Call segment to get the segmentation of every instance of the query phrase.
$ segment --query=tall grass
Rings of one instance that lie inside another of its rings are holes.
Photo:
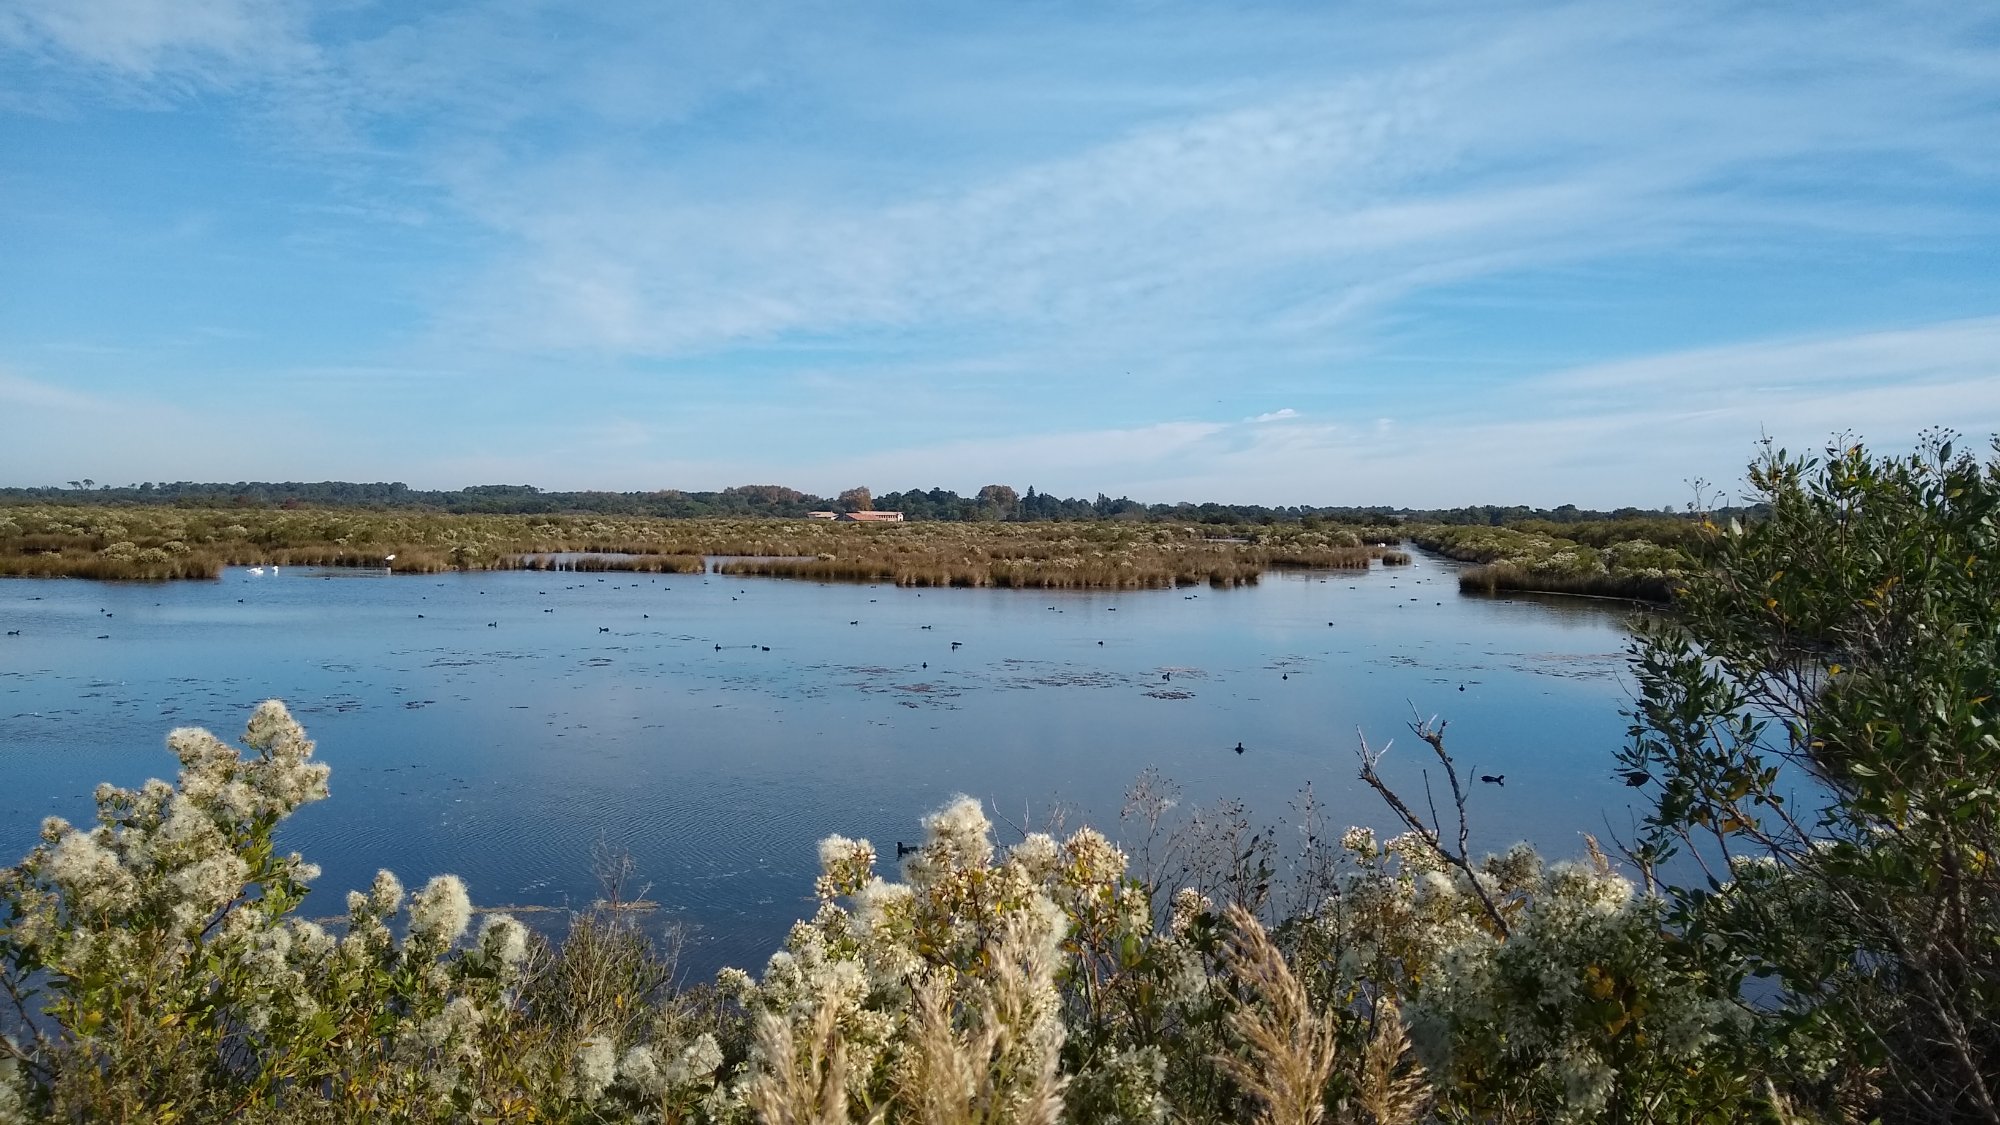
[[[1664,603],[1672,600],[1674,589],[1692,564],[1696,541],[1688,537],[1686,521],[1638,520],[1562,524],[1543,521],[1508,527],[1477,525],[1427,525],[1411,529],[1411,539],[1420,546],[1453,559],[1481,564],[1460,574],[1462,592],[1492,594],[1507,590],[1620,598]]]
[[[215,578],[226,565],[384,568],[403,573],[435,573],[449,570],[544,569],[700,573],[704,556],[739,556],[721,567],[723,573],[843,581],[894,582],[905,585],[1037,588],[1129,588],[1251,584],[1268,568],[1358,569],[1407,560],[1384,545],[1384,529],[1101,523],[843,525],[805,520],[493,515],[462,515],[401,511],[134,508],[33,505],[0,509],[0,574],[126,579]]]
[[[1459,581],[1461,591],[1491,595],[1503,592],[1531,592],[1600,597],[1666,603],[1672,600],[1678,580],[1666,576],[1602,573],[1577,575],[1541,573],[1513,563],[1499,562],[1482,565],[1460,572]]]
[[[678,574],[699,574],[707,571],[706,559],[698,555],[672,554],[611,556],[594,554],[566,557],[538,554],[505,558],[496,561],[490,569],[514,569],[544,571],[665,573]]]
[[[0,577],[69,577],[102,580],[157,580],[212,579],[219,577],[225,562],[220,557],[208,554],[197,556],[170,556],[156,559],[111,557],[98,553],[49,552],[29,554],[0,554]]]

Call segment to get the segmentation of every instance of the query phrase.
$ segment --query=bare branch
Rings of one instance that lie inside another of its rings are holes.
[[[1458,845],[1455,850],[1445,847],[1437,828],[1434,804],[1432,822],[1426,822],[1382,779],[1376,767],[1391,744],[1385,744],[1379,751],[1369,747],[1363,734],[1358,730],[1360,769],[1360,779],[1378,794],[1410,831],[1419,837],[1436,855],[1461,872],[1499,935],[1504,938],[1511,932],[1508,923],[1481,882],[1466,852],[1470,823],[1465,811],[1465,797],[1452,760],[1443,745],[1443,723],[1413,723],[1417,735],[1430,745],[1443,763],[1456,800],[1459,819]]]

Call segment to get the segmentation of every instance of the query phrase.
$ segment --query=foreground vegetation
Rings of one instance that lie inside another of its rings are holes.
[[[399,572],[565,567],[699,573],[706,555],[748,556],[724,565],[724,572],[962,586],[1146,587],[1248,583],[1272,566],[1351,568],[1408,560],[1388,547],[1393,529],[1301,524],[1252,530],[1185,525],[1032,523],[860,525],[804,520],[674,520],[644,517],[481,515],[341,510],[131,508],[22,506],[0,509],[0,575],[67,576],[107,579],[214,578],[225,565],[392,567]]]
[[[1184,811],[1151,780],[1128,803],[1127,852],[1090,828],[997,848],[978,803],[961,798],[926,820],[924,843],[890,878],[865,840],[824,840],[814,916],[797,924],[759,976],[726,969],[714,986],[678,992],[644,936],[610,909],[580,916],[562,944],[548,947],[506,916],[474,917],[466,887],[442,876],[411,896],[385,871],[332,933],[297,916],[313,868],[273,844],[282,818],[326,794],[327,770],[279,703],[260,707],[239,751],[198,730],[174,732],[180,782],[98,790],[95,828],[47,821],[40,846],[1,879],[0,979],[16,1008],[0,1059],[0,1122],[54,1120],[1093,1123],[1100,1122],[2000,1122],[2000,741],[1994,733],[2000,641],[2000,449],[1983,465],[1938,439],[1910,459],[1870,459],[1857,447],[1807,461],[1769,450],[1752,470],[1772,517],[1715,530],[1672,618],[1650,623],[1635,641],[1633,734],[1614,764],[1648,806],[1621,868],[1591,840],[1580,860],[1550,863],[1523,845],[1484,858],[1466,852],[1464,787],[1438,722],[1415,723],[1435,800],[1404,800],[1379,774],[1380,750],[1361,747],[1361,772],[1407,829],[1390,840],[1305,819],[1284,845],[1233,807]]]

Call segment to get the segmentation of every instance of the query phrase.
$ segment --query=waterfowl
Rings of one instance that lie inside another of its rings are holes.
[[[896,853],[898,860],[919,850],[918,846],[907,845],[900,841],[896,841]]]
[[[1245,747],[1241,741],[1239,741],[1234,748],[1234,752],[1240,755],[1245,753]]]
[[[1500,775],[1482,774],[1479,779],[1485,783],[1504,786],[1504,774]]]

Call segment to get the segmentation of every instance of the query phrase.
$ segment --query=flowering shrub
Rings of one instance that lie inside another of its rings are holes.
[[[481,1070],[498,1064],[486,1052],[525,957],[527,931],[505,915],[489,916],[468,948],[456,949],[471,920],[471,903],[459,879],[441,875],[409,899],[404,937],[390,933],[406,897],[395,876],[383,871],[367,894],[351,893],[343,936],[291,915],[318,869],[273,847],[272,832],[285,814],[326,796],[327,766],[311,761],[313,744],[276,701],[259,706],[244,735],[250,758],[202,730],[178,729],[168,739],[182,766],[178,785],[152,780],[134,791],[105,785],[97,790],[98,824],[86,830],[53,818],[43,825],[42,843],[4,879],[7,927],[0,933],[5,982],[20,1019],[6,1046],[15,1064],[0,1100],[0,1122],[38,1112],[60,1119],[176,1121],[259,1115],[318,1097],[387,1112],[418,1104],[468,1105]]]
[[[96,827],[47,822],[41,843],[0,885],[7,912],[0,948],[16,1019],[0,1056],[0,1121],[205,1121],[913,1122],[928,1125],[1051,1125],[1055,1122],[1255,1121],[1286,1125],[1473,1120],[1729,1120],[1763,1098],[1739,1061],[1743,1018],[1679,956],[1656,908],[1594,852],[1590,864],[1546,864],[1526,846],[1456,869],[1415,833],[1380,842],[1365,828],[1345,832],[1325,897],[1269,932],[1249,909],[1272,866],[1238,862],[1218,884],[1226,909],[1194,887],[1169,892],[1160,912],[1123,851],[1092,828],[997,848],[978,802],[960,797],[924,821],[925,838],[892,882],[868,842],[833,836],[821,843],[816,913],[797,924],[758,977],[725,969],[715,989],[678,992],[637,930],[583,916],[558,948],[497,913],[479,923],[465,885],[442,875],[411,895],[388,871],[349,898],[337,933],[294,916],[316,869],[272,844],[284,815],[327,794],[327,767],[279,702],[258,707],[239,750],[198,729],[169,736],[182,767],[177,783],[99,789]],[[1200,837],[1232,840],[1235,832],[1204,820]]]

